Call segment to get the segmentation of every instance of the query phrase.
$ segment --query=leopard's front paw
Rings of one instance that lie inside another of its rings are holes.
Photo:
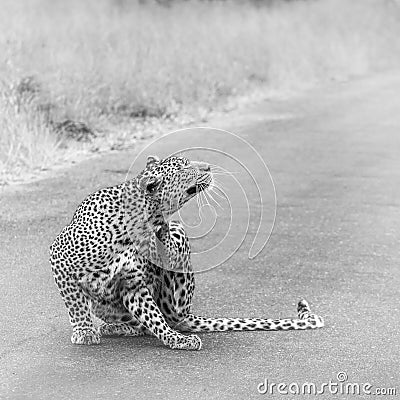
[[[187,336],[181,335],[177,337],[176,336],[175,341],[169,346],[173,349],[195,350],[200,350],[202,346],[202,342],[200,338],[196,335],[189,335]]]
[[[71,341],[73,344],[86,345],[99,344],[100,342],[100,336],[96,330],[88,328],[89,329],[80,329],[74,330],[74,331],[71,337]]]

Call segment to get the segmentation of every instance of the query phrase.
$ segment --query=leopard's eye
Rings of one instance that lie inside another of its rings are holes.
[[[145,188],[148,194],[154,194],[159,188],[163,180],[158,177],[152,177],[148,179],[145,185]]]
[[[154,193],[159,185],[159,182],[155,181],[150,183],[146,186],[146,188],[147,192],[151,194]]]

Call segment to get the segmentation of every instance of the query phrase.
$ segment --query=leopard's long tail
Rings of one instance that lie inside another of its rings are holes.
[[[316,315],[311,313],[309,305],[306,300],[301,300],[298,304],[297,310],[298,312],[298,319],[292,319],[288,318],[282,319],[239,318],[206,318],[190,314],[174,328],[178,330],[189,332],[201,332],[224,331],[269,331],[292,330],[303,330],[320,328],[324,326],[324,322],[322,318]]]

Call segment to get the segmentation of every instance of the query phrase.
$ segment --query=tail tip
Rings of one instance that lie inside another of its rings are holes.
[[[304,299],[301,299],[298,303],[298,308],[297,306],[298,311],[310,311],[310,307],[308,302]]]

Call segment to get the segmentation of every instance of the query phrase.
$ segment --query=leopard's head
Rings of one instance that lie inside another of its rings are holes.
[[[157,157],[153,156],[148,156],[146,167],[138,177],[139,186],[152,203],[156,203],[159,212],[163,213],[167,217],[177,211],[187,202],[199,193],[209,187],[213,181],[213,177],[210,165],[204,162],[190,161],[184,157],[172,156],[161,160]]]

